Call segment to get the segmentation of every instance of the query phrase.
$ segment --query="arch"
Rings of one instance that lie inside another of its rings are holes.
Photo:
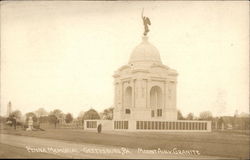
[[[162,103],[163,105],[162,100],[162,91],[160,87],[158,86],[153,86],[150,91],[150,106],[153,108],[162,108]]]
[[[127,108],[131,108],[132,106],[132,86],[131,88],[130,86],[126,88],[124,96],[124,107]]]

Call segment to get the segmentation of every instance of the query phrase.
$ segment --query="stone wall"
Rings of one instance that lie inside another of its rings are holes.
[[[211,121],[191,121],[185,120],[171,121],[167,121],[147,120],[149,121],[141,120],[127,120],[121,119],[123,120],[85,120],[84,129],[87,130],[96,130],[98,125],[98,124],[102,124],[102,130],[105,131],[107,130],[112,131],[131,131],[140,132],[138,131],[155,132],[211,132]]]

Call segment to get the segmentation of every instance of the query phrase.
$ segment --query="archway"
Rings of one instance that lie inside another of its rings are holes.
[[[124,107],[127,108],[131,108],[132,106],[132,87],[127,87],[125,91],[124,100]]]
[[[162,108],[162,92],[160,87],[158,86],[153,86],[150,91],[150,106],[153,108]]]

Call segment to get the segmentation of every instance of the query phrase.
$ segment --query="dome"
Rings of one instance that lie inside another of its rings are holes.
[[[142,42],[137,46],[136,46],[131,55],[129,61],[129,63],[140,62],[153,62],[160,63],[161,65],[161,60],[159,52],[156,47],[155,47],[150,43],[148,41],[148,37],[143,36],[142,38]]]

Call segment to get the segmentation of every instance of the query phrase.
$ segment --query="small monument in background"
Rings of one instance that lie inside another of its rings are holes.
[[[7,106],[7,117],[9,117],[12,112],[12,105],[10,100]]]
[[[32,131],[33,129],[33,119],[30,115],[28,122],[28,129],[27,127],[26,131]]]

